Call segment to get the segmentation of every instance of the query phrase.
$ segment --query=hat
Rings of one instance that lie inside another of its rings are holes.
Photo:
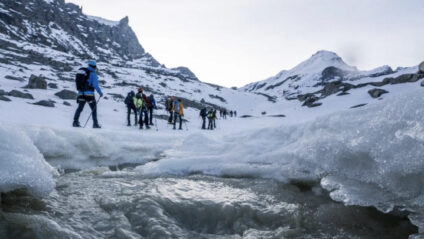
[[[142,92],[143,90],[140,86],[138,89],[138,92]]]
[[[88,63],[89,66],[96,67],[96,61],[94,60],[89,60]]]

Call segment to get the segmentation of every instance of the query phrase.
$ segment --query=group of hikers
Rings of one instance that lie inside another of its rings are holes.
[[[78,106],[74,116],[73,127],[81,127],[79,120],[80,115],[86,103],[89,105],[92,111],[91,114],[93,121],[93,128],[101,128],[98,122],[97,115],[97,104],[94,93],[95,90],[102,98],[103,94],[99,86],[98,77],[96,71],[96,61],[90,60],[87,68],[80,68],[76,76],[76,84],[78,92],[77,102]],[[143,93],[143,89],[140,87],[137,92],[131,91],[128,93],[124,101],[127,108],[127,126],[131,126],[131,113],[134,113],[134,126],[139,126],[139,129],[143,129],[145,124],[146,129],[150,129],[154,125],[153,120],[153,111],[157,109],[156,101],[152,93],[148,97]],[[182,128],[184,113],[184,106],[181,99],[176,99],[173,95],[165,100],[165,109],[169,114],[168,123],[173,125],[173,129],[176,129],[177,120],[179,123],[179,130],[184,129]],[[200,116],[202,119],[202,125],[201,129],[205,129],[212,130],[216,128],[217,113],[216,109],[203,107],[200,111]],[[225,108],[219,110],[221,118],[226,119],[228,112]],[[237,117],[237,112],[232,110],[229,113],[230,117]],[[206,119],[208,119],[208,125],[206,129]]]

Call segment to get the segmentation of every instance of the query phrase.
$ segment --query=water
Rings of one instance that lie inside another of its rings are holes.
[[[348,207],[332,201],[324,191],[312,182],[298,182],[287,184],[273,180],[249,178],[228,178],[199,175],[191,175],[180,177],[163,177],[147,178],[136,175],[130,167],[119,171],[112,171],[108,168],[103,168],[65,173],[58,177],[55,191],[49,197],[42,199],[33,198],[23,191],[17,191],[2,195],[0,218],[0,238],[8,239],[13,238],[125,238],[405,238],[418,231],[403,214],[391,215],[383,214],[372,208]]]

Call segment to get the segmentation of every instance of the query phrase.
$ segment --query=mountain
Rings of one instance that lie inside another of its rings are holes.
[[[361,71],[356,68],[345,63],[342,58],[333,52],[327,51],[319,51],[310,58],[288,71],[285,70],[280,72],[275,76],[262,81],[256,82],[247,85],[240,89],[247,92],[251,92],[267,96],[274,101],[283,100],[299,100],[303,102],[305,106],[318,106],[322,104],[317,101],[333,94],[340,93],[340,96],[349,94],[349,90],[361,88],[369,85],[378,87],[389,84],[394,84],[419,81],[424,75],[413,74],[417,72],[417,68],[399,68],[395,70],[388,66],[382,66],[370,71]]]
[[[119,21],[112,21],[97,17],[85,15],[81,7],[63,0],[29,0],[23,1],[5,0],[0,2],[0,101],[7,102],[13,101],[22,104],[38,104],[63,109],[64,105],[73,105],[72,96],[68,91],[75,91],[74,77],[77,70],[86,65],[89,59],[96,59],[98,64],[100,83],[106,94],[105,100],[113,110],[122,108],[122,101],[128,91],[143,87],[147,93],[154,93],[161,106],[167,96],[174,95],[182,99],[186,106],[192,109],[198,109],[205,105],[230,108],[238,106],[239,102],[262,101],[267,102],[263,96],[240,92],[222,87],[201,82],[188,67],[167,68],[157,60],[142,47],[129,24],[129,18],[125,17]],[[250,111],[246,104],[240,106]],[[35,81],[43,87],[33,85]]]

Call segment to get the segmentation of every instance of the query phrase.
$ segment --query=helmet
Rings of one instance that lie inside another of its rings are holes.
[[[89,60],[88,63],[89,66],[96,67],[96,61],[94,60]]]
[[[138,92],[142,92],[143,90],[140,86],[138,89]]]

